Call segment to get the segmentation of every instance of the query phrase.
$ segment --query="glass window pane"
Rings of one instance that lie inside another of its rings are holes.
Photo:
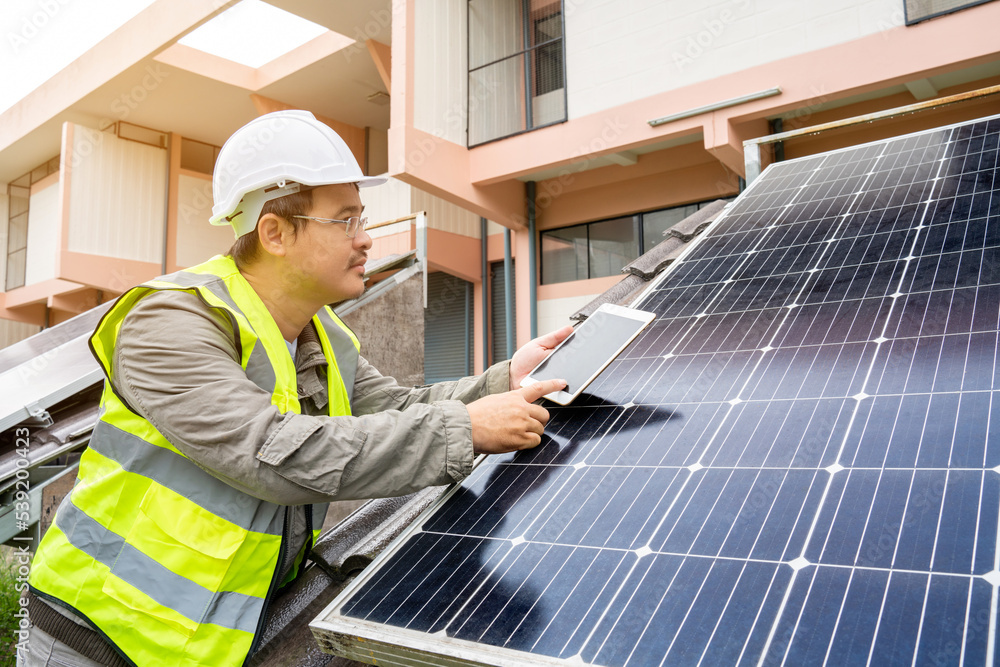
[[[630,216],[612,220],[590,224],[589,236],[590,242],[590,278],[619,275],[622,268],[639,256],[639,240],[636,231],[635,217]]]
[[[25,248],[26,246],[28,219],[28,214],[26,210],[25,212],[19,215],[11,217],[9,221],[7,248],[8,252],[11,252]]]
[[[26,270],[26,250],[21,250],[8,255],[5,289],[8,291],[24,285]]]
[[[22,214],[28,211],[30,199],[30,190],[27,188],[23,188],[11,185],[9,199],[9,215],[14,216]]]
[[[646,253],[667,238],[663,235],[674,225],[696,212],[699,207],[697,203],[643,214],[643,248]]]
[[[541,233],[542,271],[542,284],[548,284],[588,278],[587,225],[579,225]]]
[[[531,11],[531,18],[533,27],[531,47],[553,39],[557,39],[563,36],[562,31],[562,14],[557,5],[551,5],[541,9],[536,9]]]
[[[522,0],[470,0],[468,7],[469,33],[469,70],[474,69],[522,51],[524,37],[522,7]]]
[[[557,90],[561,90],[564,86],[562,50],[562,41],[539,47],[533,51],[532,55],[534,66],[534,95],[539,96]]]
[[[468,127],[469,145],[471,146],[521,131],[525,128],[523,54],[476,70],[469,73]]]

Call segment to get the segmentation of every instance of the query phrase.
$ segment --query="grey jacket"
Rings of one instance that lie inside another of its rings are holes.
[[[145,296],[125,318],[112,361],[116,388],[123,398],[189,458],[212,475],[253,496],[276,504],[291,505],[401,495],[426,487],[462,480],[471,471],[473,456],[470,419],[464,403],[509,389],[509,362],[497,364],[481,376],[416,388],[403,388],[360,358],[350,417],[326,417],[326,363],[311,324],[300,335],[295,362],[303,414],[280,414],[269,394],[252,383],[243,372],[229,320],[190,293],[162,291]]]

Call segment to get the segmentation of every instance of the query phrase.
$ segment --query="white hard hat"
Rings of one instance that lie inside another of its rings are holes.
[[[308,111],[288,110],[266,114],[253,120],[235,132],[224,144],[217,159],[213,176],[214,203],[210,222],[214,225],[232,224],[237,238],[254,230],[264,204],[268,201],[299,191],[299,184],[314,186],[344,183],[356,183],[361,187],[385,183],[385,178],[364,176],[354,156],[342,138],[331,128],[318,120]]]

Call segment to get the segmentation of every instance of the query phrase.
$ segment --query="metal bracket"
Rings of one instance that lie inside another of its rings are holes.
[[[49,412],[40,406],[36,401],[32,403],[24,406],[29,416],[25,421],[28,424],[45,428],[51,426],[54,422]]]

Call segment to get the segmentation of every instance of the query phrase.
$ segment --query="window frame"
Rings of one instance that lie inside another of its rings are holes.
[[[534,34],[538,23],[552,17],[554,13],[536,21],[532,21],[530,9],[531,0],[521,0],[521,25],[522,33],[521,50],[474,67],[470,67],[472,43],[469,5],[476,0],[466,0],[466,134],[466,147],[472,148],[523,134],[568,121],[568,93],[566,61],[566,40],[564,0],[556,0],[561,24],[561,36],[530,46],[530,37]],[[469,129],[471,117],[470,113],[472,90],[470,83],[471,76],[475,72],[517,57],[522,58],[521,70],[524,81],[525,96],[523,107],[522,129],[478,142],[472,143]],[[534,72],[536,66],[531,56],[536,54],[541,47],[551,46],[557,42],[561,43],[560,48],[563,100],[563,118],[537,125],[532,125],[533,113],[532,101],[536,78]]]
[[[26,278],[28,238],[30,218],[31,187],[36,183],[59,171],[60,167],[61,156],[57,155],[10,182],[6,187],[7,201],[7,234],[5,246],[5,259],[3,279],[3,286],[5,293],[25,286]],[[12,236],[12,227],[15,218],[19,219],[23,218],[24,228],[24,246],[11,251]],[[10,280],[11,257],[19,253],[23,253],[24,259],[19,279]],[[25,200],[24,210],[16,215],[12,215],[13,201],[15,197]],[[16,188],[26,190],[27,195],[17,195],[12,191]]]
[[[586,231],[587,245],[587,277],[575,280],[586,280],[593,279],[591,267],[591,244],[590,225],[619,220],[625,221],[631,219],[634,231],[637,235],[638,252],[640,257],[656,245],[645,248],[645,240],[644,219],[646,215],[683,208],[694,204],[698,210],[720,198],[715,198],[708,200],[699,201],[615,216],[539,231],[538,248],[538,279],[540,285],[552,285],[576,281],[567,280],[552,282],[545,282],[545,255],[542,249],[543,244],[542,237],[548,233],[580,227],[584,227]],[[730,202],[733,197],[721,198]]]

